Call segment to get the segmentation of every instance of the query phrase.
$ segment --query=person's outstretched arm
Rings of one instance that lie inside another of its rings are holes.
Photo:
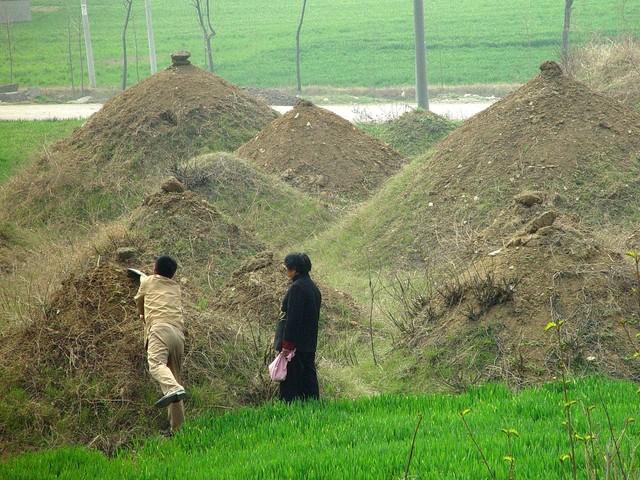
[[[140,286],[136,295],[134,298],[135,299],[138,315],[142,318],[143,318],[145,313],[144,308],[144,302],[145,288],[144,288],[146,284],[144,281],[141,281]]]

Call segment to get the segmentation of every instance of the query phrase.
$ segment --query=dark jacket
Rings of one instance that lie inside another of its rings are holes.
[[[308,274],[295,277],[283,301],[282,310],[285,315],[286,322],[283,345],[293,345],[299,352],[315,352],[317,347],[318,326],[321,303],[321,293]]]

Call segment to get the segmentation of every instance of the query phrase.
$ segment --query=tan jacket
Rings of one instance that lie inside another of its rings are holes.
[[[155,325],[168,324],[177,328],[180,332],[184,332],[184,324],[183,311],[181,299],[181,290],[179,284],[172,279],[167,278],[160,275],[155,274],[141,277],[140,287],[135,297],[136,302],[139,308],[144,306],[145,328],[145,342],[148,337],[150,329]]]

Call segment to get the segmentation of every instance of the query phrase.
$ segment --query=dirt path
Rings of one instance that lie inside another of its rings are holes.
[[[102,104],[91,103],[89,104],[49,104],[45,105],[37,104],[8,104],[0,105],[0,121],[25,120],[56,120],[79,119],[87,118],[101,109]],[[387,104],[337,105],[321,105],[325,108],[350,121],[380,121],[395,117],[415,107],[414,105],[397,103]],[[464,120],[489,107],[492,102],[479,102],[475,103],[432,103],[429,108],[433,112],[454,120]],[[273,106],[274,109],[281,113],[285,113],[293,108],[289,106]]]

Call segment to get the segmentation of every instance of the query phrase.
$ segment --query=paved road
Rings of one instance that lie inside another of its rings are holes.
[[[89,103],[87,104],[52,104],[46,105],[0,104],[0,121],[21,120],[85,119],[101,109],[102,104]],[[336,105],[323,105],[322,107],[327,109],[350,121],[379,121],[395,117],[415,107],[415,105],[396,103],[390,104]],[[478,102],[476,103],[432,103],[429,108],[433,112],[455,120],[464,120],[489,107],[493,102]],[[286,106],[274,106],[273,108],[281,113],[285,113],[293,107]]]

